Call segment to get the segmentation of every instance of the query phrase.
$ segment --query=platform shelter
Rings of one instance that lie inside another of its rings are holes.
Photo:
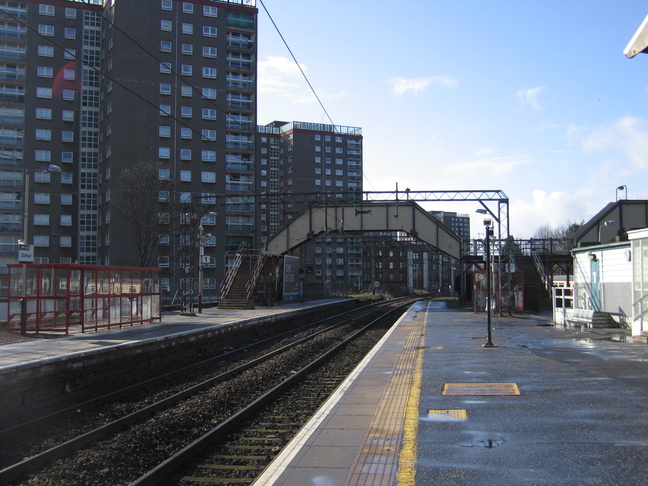
[[[159,280],[160,268],[117,267],[71,264],[10,264],[9,269],[9,283],[7,327],[8,331],[34,332],[63,332],[68,334],[73,327],[83,332],[103,328],[130,326],[161,319],[161,298]]]

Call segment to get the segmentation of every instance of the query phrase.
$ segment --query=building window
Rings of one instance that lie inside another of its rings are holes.
[[[46,78],[53,78],[53,67],[39,66],[37,68],[37,77]]]
[[[43,36],[54,36],[54,26],[48,25],[39,25],[38,28],[38,33]]]
[[[171,85],[166,83],[160,83],[159,91],[161,95],[170,95],[171,93]]]
[[[61,138],[62,142],[64,142],[69,143],[74,141],[74,133],[71,131],[62,131],[62,135]]]
[[[60,226],[72,226],[72,216],[70,215],[60,215]]]
[[[50,141],[51,139],[51,130],[47,129],[36,129],[35,134],[36,140],[39,141]]]
[[[52,110],[48,108],[36,108],[36,118],[38,119],[51,120],[52,116]]]
[[[170,148],[166,147],[159,147],[158,152],[159,150],[159,158],[162,159],[170,159]]]
[[[159,169],[158,174],[159,181],[160,180],[164,180],[162,181],[168,180],[166,181],[170,180],[170,170],[168,169]]]
[[[53,46],[39,45],[37,49],[37,52],[38,56],[43,57],[53,57],[54,55],[54,50]]]
[[[180,181],[185,182],[190,182],[191,180],[191,171],[189,170],[181,170],[180,173]]]
[[[72,246],[72,237],[70,236],[60,236],[59,239],[59,243],[60,247],[68,248]]]
[[[188,2],[183,2],[183,13],[189,14],[193,14],[193,4]]]
[[[192,66],[183,64],[181,67],[181,74],[184,76],[192,76]]]
[[[160,25],[161,31],[170,32],[172,31],[172,21],[162,19]]]
[[[75,60],[76,58],[76,49],[64,49],[64,59],[69,60]]]
[[[46,193],[37,193],[35,194],[34,195],[34,203],[37,204],[50,204],[50,194]]]
[[[181,138],[184,139],[188,139],[186,140],[192,139],[192,132],[190,128],[186,127],[181,127]]]
[[[204,183],[215,183],[216,181],[216,173],[211,171],[202,171],[201,176],[201,181]]]
[[[204,6],[203,9],[203,15],[207,17],[217,17],[218,15],[218,11],[217,7],[213,6]]]
[[[169,105],[160,105],[159,107],[161,116],[170,116],[171,114],[171,106]]]
[[[35,247],[49,247],[49,236],[39,235],[35,235],[33,238],[33,243]]]
[[[216,130],[204,129],[202,131],[202,140],[205,141],[215,141],[216,139]]]
[[[182,26],[182,32],[183,34],[192,35],[193,33],[193,24],[187,23],[183,23]]]
[[[74,111],[70,110],[62,110],[62,121],[65,121],[70,122],[74,121]]]
[[[182,54],[185,55],[192,55],[193,53],[193,45],[191,44],[182,43]]]
[[[216,151],[204,150],[201,153],[201,160],[204,162],[215,162],[216,160]]]
[[[159,126],[159,136],[163,138],[169,138],[171,134],[171,131],[170,126]]]
[[[34,225],[43,226],[49,226],[50,222],[50,218],[48,214],[34,214],[33,220],[34,224]]]
[[[51,5],[40,4],[39,7],[39,14],[49,16],[54,16],[55,14],[55,7]]]
[[[160,73],[169,74],[171,73],[172,63],[170,62],[161,62],[160,65]]]
[[[172,0],[161,0],[161,6],[162,10],[172,11],[173,9],[173,5]]]
[[[63,205],[67,206],[72,205],[72,203],[73,199],[72,194],[61,194],[60,197],[60,204]]]
[[[35,160],[39,162],[51,162],[51,151],[47,150],[36,150],[35,153]]]
[[[64,163],[73,163],[73,152],[65,151],[63,152],[61,152],[61,162]]]
[[[186,118],[192,118],[192,108],[190,107],[182,106],[181,109],[181,117]]]
[[[192,97],[193,91],[191,86],[182,86],[181,89],[181,96],[186,97]]]
[[[181,160],[191,160],[191,149],[181,149],[180,152],[180,156]]]
[[[202,113],[202,119],[207,120],[215,120],[217,117],[216,109],[203,108]]]
[[[217,47],[203,46],[202,51],[202,53],[203,57],[210,58],[217,58]]]
[[[163,41],[160,42],[160,51],[163,52],[171,52],[172,50],[172,42],[163,40]]]
[[[213,38],[217,37],[217,27],[211,26],[203,26],[203,36],[207,37],[211,37]]]
[[[216,99],[217,95],[217,90],[214,88],[202,88],[202,97],[205,99]]]
[[[75,97],[75,93],[74,90],[64,89],[62,92],[62,99],[68,101],[74,101]]]
[[[217,78],[217,69],[212,67],[203,67],[202,70],[202,77],[204,78],[213,79]]]

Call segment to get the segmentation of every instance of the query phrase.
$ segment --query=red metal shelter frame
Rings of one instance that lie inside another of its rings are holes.
[[[51,332],[69,332],[71,327],[79,326],[82,331],[141,324],[161,319],[161,298],[159,280],[160,268],[118,267],[69,264],[9,264],[8,317],[8,331]],[[26,310],[24,317],[20,309]]]

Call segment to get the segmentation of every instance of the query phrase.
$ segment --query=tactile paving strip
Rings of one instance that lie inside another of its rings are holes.
[[[345,486],[392,486],[399,463],[399,456],[405,423],[405,411],[410,394],[418,357],[422,350],[421,346],[424,340],[426,318],[419,318],[410,323],[411,328],[402,352],[397,362],[391,379],[381,399],[380,404],[373,418],[364,441],[364,445],[356,458],[348,480]],[[401,325],[407,324],[403,321]]]

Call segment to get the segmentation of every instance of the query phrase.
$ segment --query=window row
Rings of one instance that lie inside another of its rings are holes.
[[[202,33],[204,37],[217,38],[218,31],[217,27],[213,26],[204,25],[202,28]],[[173,20],[162,19],[160,22],[160,30],[163,32],[173,32]],[[182,34],[189,35],[193,35],[194,31],[194,25],[190,23],[181,23],[181,30]]]
[[[48,163],[53,162],[52,157],[52,152],[49,150],[35,150],[34,155],[35,161],[40,162],[46,162]],[[64,151],[60,153],[60,163],[74,163],[74,157],[73,152],[69,151]]]
[[[216,172],[212,171],[201,171],[201,182],[208,183],[216,183]],[[183,182],[190,182],[192,179],[192,171],[188,170],[180,170],[179,173],[179,180]],[[171,178],[171,169],[159,169],[158,174],[159,180],[165,181],[169,181]]]
[[[33,199],[34,204],[43,204],[45,205],[50,204],[52,195],[48,193],[35,193],[34,196],[34,201]],[[60,205],[68,206],[72,205],[73,199],[72,194],[60,194],[60,201],[59,199]]]
[[[50,226],[50,214],[39,214],[37,213],[33,215],[33,224],[36,226]],[[72,215],[60,215],[59,219],[59,223],[61,227],[68,226],[66,227],[72,226]]]
[[[206,58],[217,58],[217,48],[212,46],[202,46],[202,56]],[[173,45],[171,41],[163,40],[160,43],[160,52],[171,53],[173,48]],[[181,53],[184,55],[193,55],[194,48],[194,44],[182,43],[181,46]]]
[[[209,17],[218,17],[218,8],[214,6],[203,6],[203,15]],[[161,9],[167,11],[173,11],[174,3],[179,3],[172,0],[161,0]],[[186,14],[194,14],[194,4],[189,2],[182,2],[182,12]]]
[[[217,90],[214,88],[202,88],[200,94],[201,92],[202,99],[217,99]],[[168,83],[160,83],[159,88],[159,93],[162,95],[172,95],[172,85]],[[186,85],[181,87],[181,97],[192,97],[195,88]]]
[[[42,36],[55,36],[55,28],[53,25],[49,25],[39,24],[38,27],[38,33]],[[76,39],[76,29],[72,28],[64,28],[64,37],[67,39]]]
[[[217,79],[217,69],[213,67],[202,67],[202,77],[206,79]],[[160,73],[165,74],[172,74],[172,62],[160,62]],[[182,64],[181,67],[180,74],[184,76],[193,76],[193,65]]]
[[[46,235],[34,235],[32,240],[32,244],[36,247],[46,248],[50,247],[50,237]],[[72,247],[72,237],[70,236],[59,235],[57,238],[60,248],[67,248]]]
[[[54,57],[54,46],[48,45],[39,45],[37,48],[37,52],[38,56],[43,57],[47,57],[51,58]],[[64,59],[72,60],[76,59],[76,49],[67,48],[63,49],[64,55]]]
[[[55,6],[53,5],[39,4],[39,14],[46,16],[55,16]],[[77,9],[73,8],[65,8],[65,18],[72,19],[77,19]]]
[[[52,129],[35,129],[35,141],[52,141]],[[74,131],[65,131],[65,130],[61,132],[61,142],[74,142]]]

